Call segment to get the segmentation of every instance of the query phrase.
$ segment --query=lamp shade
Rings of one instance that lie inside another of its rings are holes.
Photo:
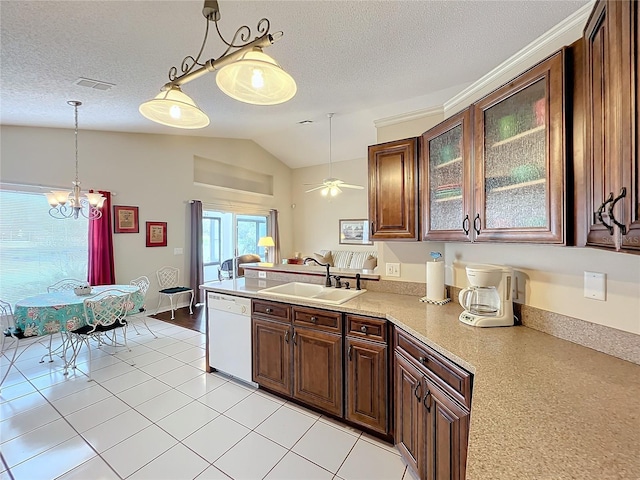
[[[183,93],[178,86],[174,86],[161,92],[155,98],[141,104],[139,108],[140,113],[145,117],[157,123],[177,128],[192,129],[204,128],[209,125],[210,121],[208,117],[189,96]]]
[[[263,247],[271,247],[275,246],[274,239],[270,236],[264,236],[266,237],[261,237],[258,242],[258,246]]]
[[[297,87],[295,81],[274,59],[263,53],[260,47],[256,47],[248,52],[240,59],[221,68],[216,75],[216,82],[219,88],[226,94],[235,99],[246,103],[258,105],[273,105],[288,101],[297,93]]]

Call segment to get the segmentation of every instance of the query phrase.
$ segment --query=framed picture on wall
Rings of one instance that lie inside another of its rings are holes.
[[[146,222],[146,247],[158,247],[167,246],[167,222]]]
[[[122,206],[114,205],[114,233],[139,233],[138,207],[132,206]]]
[[[339,244],[366,245],[370,245],[373,243],[369,238],[368,219],[339,219]]]

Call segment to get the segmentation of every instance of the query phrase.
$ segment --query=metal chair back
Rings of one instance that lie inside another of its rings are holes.
[[[84,300],[84,311],[87,324],[92,327],[88,334],[95,332],[95,330],[101,327],[104,329],[112,326],[118,321],[122,327],[127,323],[123,321],[127,311],[130,306],[130,293],[115,289],[108,289],[90,298]]]
[[[75,279],[63,279],[46,288],[48,293],[61,291],[72,290],[75,288],[80,287],[87,286],[89,282]]]
[[[175,267],[164,266],[156,272],[159,285],[161,290],[163,289],[176,287],[180,286],[179,284],[180,270]]]
[[[149,288],[150,284],[149,278],[145,276],[141,276],[137,278],[130,281],[130,285],[138,287],[140,292],[143,296],[143,297],[147,295],[146,294]]]

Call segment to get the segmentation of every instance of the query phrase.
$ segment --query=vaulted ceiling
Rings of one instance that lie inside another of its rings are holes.
[[[152,123],[138,113],[138,104],[155,96],[167,79],[170,66],[179,67],[184,56],[197,54],[204,35],[206,21],[201,13],[203,2],[187,0],[147,1],[86,0],[82,1],[0,1],[1,49],[0,124],[73,128],[73,110],[65,103],[71,99],[83,101],[80,113],[80,129],[252,139],[292,168],[328,163],[328,113],[333,111],[333,162],[365,157],[367,145],[376,143],[374,120],[441,104],[586,4],[587,0],[566,0],[362,1],[346,0],[248,1],[220,0],[221,32],[230,39],[240,25],[248,25],[255,37],[257,21],[266,16],[271,22],[271,32],[284,31],[284,37],[266,50],[297,80],[298,94],[286,104],[264,107],[249,105],[230,99],[217,88],[213,72],[182,87],[210,117],[212,123],[203,130],[178,130]],[[215,58],[225,50],[213,27],[203,58]],[[80,77],[116,84],[106,92],[73,84]],[[312,120],[311,125],[299,125],[302,120]]]

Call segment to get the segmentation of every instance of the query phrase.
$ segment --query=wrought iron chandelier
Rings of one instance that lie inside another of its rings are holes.
[[[81,215],[90,220],[99,219],[102,215],[101,209],[106,199],[101,193],[86,193],[81,192],[80,182],[78,178],[78,107],[83,104],[78,101],[68,101],[67,103],[74,107],[75,115],[75,179],[72,190],[57,190],[45,194],[50,207],[49,214],[54,218],[59,219],[72,218],[77,219]]]
[[[182,61],[179,72],[175,65],[169,69],[169,82],[163,86],[160,93],[154,98],[141,104],[139,110],[142,115],[157,123],[178,128],[193,129],[206,127],[210,122],[208,117],[189,96],[182,92],[181,86],[209,72],[217,72],[216,81],[219,88],[227,95],[242,102],[258,105],[274,105],[288,101],[296,94],[297,88],[295,81],[273,58],[263,53],[263,49],[269,46],[282,37],[284,32],[269,33],[270,23],[265,17],[259,21],[256,28],[258,36],[251,40],[251,29],[246,25],[239,27],[230,42],[224,39],[219,28],[220,12],[217,0],[205,0],[202,12],[206,20],[206,28],[203,43],[196,57],[186,56]],[[228,47],[217,59],[211,59],[201,63],[200,59],[207,41],[209,32],[209,22],[214,22],[219,39]]]

